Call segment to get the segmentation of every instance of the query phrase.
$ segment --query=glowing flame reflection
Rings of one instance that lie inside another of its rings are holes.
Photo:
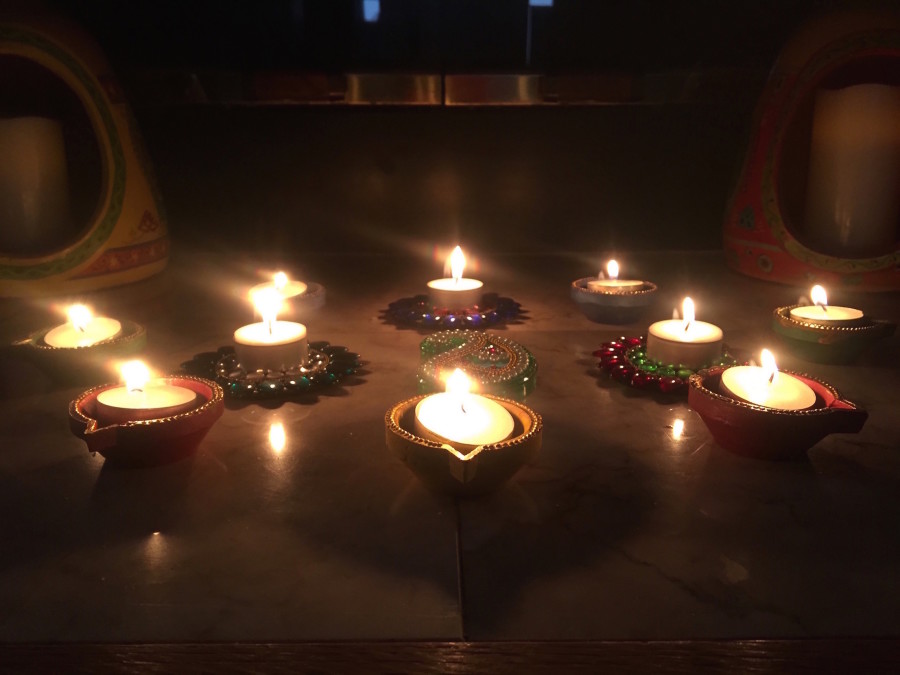
[[[274,453],[279,454],[285,449],[287,440],[284,426],[282,422],[275,422],[270,425],[268,436],[270,447]]]

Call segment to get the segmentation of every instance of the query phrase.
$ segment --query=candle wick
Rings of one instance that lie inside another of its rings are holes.
[[[266,322],[266,323],[269,335],[273,335],[273,325],[274,321],[270,320]]]
[[[774,380],[776,373],[774,372],[772,372],[769,377],[768,380],[769,384],[771,385],[774,381]]]
[[[460,405],[461,409],[464,414],[467,414],[464,401],[461,401]]]

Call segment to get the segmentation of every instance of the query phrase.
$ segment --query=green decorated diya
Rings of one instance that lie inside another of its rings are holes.
[[[522,400],[535,389],[536,382],[537,362],[532,354],[520,344],[510,339],[481,331],[458,329],[438,332],[424,339],[420,345],[421,364],[417,370],[418,390],[421,394],[443,391],[445,387],[444,378],[447,372],[458,368],[465,373],[481,393]]]

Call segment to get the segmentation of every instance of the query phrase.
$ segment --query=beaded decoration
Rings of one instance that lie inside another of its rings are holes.
[[[438,332],[424,339],[420,345],[420,356],[421,364],[417,371],[418,393],[429,393],[443,391],[445,387],[443,378],[451,369],[460,368],[475,383],[480,392],[521,400],[534,390],[536,383],[537,363],[533,355],[520,344],[508,338],[480,331],[458,329]]]
[[[695,370],[686,367],[680,364],[664,364],[646,356],[646,337],[623,337],[604,343],[592,354],[600,359],[599,367],[613,378],[637,389],[657,391],[667,394],[686,394],[689,377],[703,368],[715,366],[735,366],[739,362],[724,349],[721,355],[718,359]]]
[[[221,347],[215,352],[205,352],[182,364],[182,369],[187,373],[213,379],[223,388],[226,398],[237,399],[268,399],[298,396],[336,384],[345,376],[354,374],[361,368],[360,355],[348,351],[346,347],[331,345],[327,342],[309,342],[308,361],[286,371],[264,371],[246,372],[239,363],[232,346]]]
[[[509,322],[521,317],[524,313],[519,303],[508,297],[501,297],[496,294],[488,293],[483,296],[484,304],[460,310],[451,310],[436,307],[431,304],[427,295],[420,295],[401,299],[391,303],[384,312],[384,318],[389,323],[405,326],[441,329],[467,328],[472,329],[486,327],[503,322]]]

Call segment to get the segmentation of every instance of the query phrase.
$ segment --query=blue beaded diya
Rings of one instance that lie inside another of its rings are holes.
[[[467,329],[476,329],[513,321],[522,317],[525,313],[519,303],[510,298],[488,293],[483,296],[482,304],[463,309],[451,310],[434,306],[425,294],[393,301],[384,312],[385,322],[401,326],[440,330],[460,328]]]
[[[666,394],[686,394],[689,377],[707,367],[737,365],[738,361],[724,349],[719,358],[694,370],[679,364],[666,364],[646,357],[646,340],[645,336],[635,337],[623,337],[604,343],[592,354],[600,359],[600,368],[614,379],[640,390],[656,391]]]
[[[436,333],[424,339],[420,345],[421,364],[417,370],[418,390],[420,394],[439,392],[445,389],[444,374],[456,368],[462,369],[476,385],[480,392],[510,398],[521,401],[534,390],[536,384],[537,362],[532,354],[520,344],[508,338],[480,331],[466,330],[449,330]]]
[[[359,355],[348,351],[346,347],[334,345],[322,341],[309,343],[308,358],[306,362],[284,371],[263,371],[247,372],[241,366],[232,346],[221,347],[215,352],[203,352],[181,366],[186,373],[211,379],[221,386],[227,399],[246,399],[253,400],[286,398],[306,395],[339,383],[344,377],[357,373],[362,366]]]

